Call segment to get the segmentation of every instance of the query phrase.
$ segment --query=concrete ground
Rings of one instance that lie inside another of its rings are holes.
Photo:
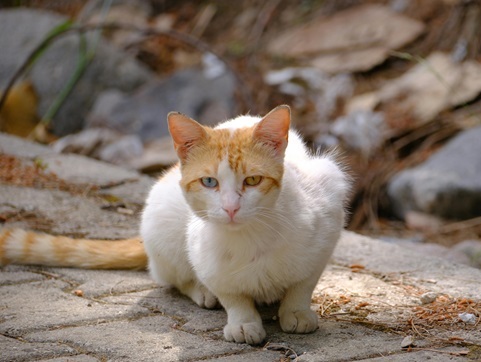
[[[418,256],[400,246],[344,232],[331,263],[321,279],[314,294],[312,308],[320,314],[319,328],[314,334],[292,335],[283,333],[278,325],[275,307],[262,307],[262,313],[268,336],[264,345],[256,347],[225,342],[221,336],[226,317],[224,310],[203,310],[173,290],[158,287],[144,271],[99,271],[10,265],[0,269],[0,361],[291,361],[446,361],[481,360],[481,270],[459,265],[440,259]],[[0,134],[0,216],[0,223],[9,227],[21,227],[59,234],[112,239],[136,235],[139,215],[145,195],[154,181],[146,176],[79,156],[54,154],[51,150],[13,137]],[[459,314],[465,312],[474,316],[473,324],[461,321]],[[402,348],[403,340],[409,347]]]

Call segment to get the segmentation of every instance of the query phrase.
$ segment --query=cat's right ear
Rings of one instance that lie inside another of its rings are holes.
[[[202,142],[207,136],[207,134],[203,126],[192,119],[179,112],[170,112],[168,115],[168,125],[171,136],[172,137],[175,149],[181,161],[185,160],[190,150],[195,146]]]

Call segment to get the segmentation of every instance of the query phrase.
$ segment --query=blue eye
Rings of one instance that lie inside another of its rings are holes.
[[[215,178],[211,177],[202,177],[201,180],[200,180],[203,185],[208,188],[213,188],[217,186],[218,185],[218,181]]]

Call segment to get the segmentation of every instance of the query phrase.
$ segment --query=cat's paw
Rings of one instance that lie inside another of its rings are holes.
[[[281,328],[284,332],[291,333],[310,333],[314,331],[318,328],[318,318],[316,313],[309,309],[308,310],[294,311],[286,311],[280,314],[280,322]]]
[[[215,295],[205,288],[203,287],[202,287],[197,290],[192,299],[202,308],[211,309],[218,308],[221,306],[220,305]]]
[[[246,343],[250,345],[257,345],[261,343],[266,337],[266,333],[261,323],[255,322],[248,323],[236,324],[232,323],[228,324],[224,327],[224,336],[227,341],[239,343]]]

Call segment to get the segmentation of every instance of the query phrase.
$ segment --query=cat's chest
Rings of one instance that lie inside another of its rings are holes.
[[[274,238],[260,240],[229,236],[231,237],[220,238],[204,233],[203,236],[191,237],[188,244],[189,256],[195,271],[200,280],[214,292],[241,293],[253,295],[257,301],[269,303],[279,299],[288,285],[302,279],[303,275],[298,275],[289,263],[294,251]]]

